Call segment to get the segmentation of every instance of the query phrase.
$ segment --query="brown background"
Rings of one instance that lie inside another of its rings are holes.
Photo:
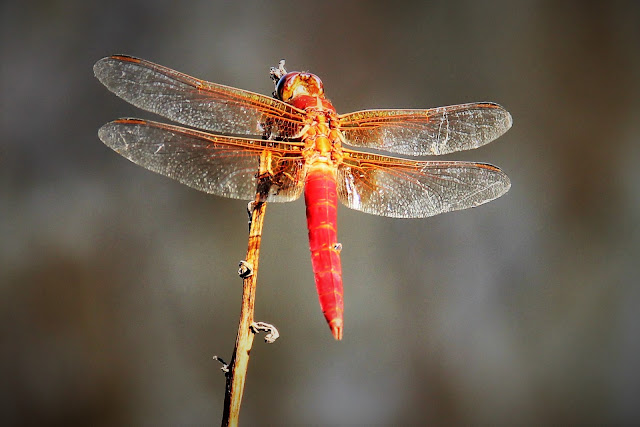
[[[344,342],[334,342],[319,310],[311,271],[302,202],[268,206],[257,298],[257,319],[277,324],[283,337],[272,346],[255,341],[241,419],[247,424],[500,424],[631,423],[640,421],[640,331],[640,168],[640,9],[637,2],[421,2],[182,2],[129,0],[104,2],[6,1],[1,5],[0,288],[0,415],[7,424],[219,424],[225,381],[213,354],[229,359],[235,335],[241,289],[235,266],[246,250],[246,203],[205,195],[136,166],[107,149],[97,138],[98,126],[120,116],[154,117],[113,96],[93,77],[92,64],[106,54],[129,53],[208,80],[268,94],[272,89],[267,69],[285,57],[289,68],[313,71],[324,80],[327,94],[340,112],[383,107],[420,108],[476,101],[501,102],[514,115],[514,128],[490,146],[446,158],[492,162],[508,172],[514,185],[506,196],[480,208],[422,220],[395,220],[339,209],[345,287],[346,325]]]

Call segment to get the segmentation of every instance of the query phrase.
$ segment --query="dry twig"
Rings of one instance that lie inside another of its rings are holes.
[[[256,198],[252,205],[251,219],[247,255],[245,260],[240,263],[239,275],[243,278],[243,290],[241,312],[234,352],[226,376],[225,399],[222,426],[237,426],[240,408],[249,360],[249,355],[253,342],[255,332],[252,327],[254,324],[254,309],[259,257],[259,251],[266,205],[265,201],[269,190],[271,153],[265,150],[261,157]]]

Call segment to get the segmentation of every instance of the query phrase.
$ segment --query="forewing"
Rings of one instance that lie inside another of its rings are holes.
[[[413,156],[438,155],[476,148],[494,140],[507,131],[512,125],[511,115],[499,105],[494,103],[473,103],[422,110],[366,110],[340,116],[341,129],[348,144],[358,147],[378,149],[400,154]]]
[[[340,165],[338,172],[338,194],[341,202],[350,208],[372,214],[390,217],[407,218],[421,218],[451,211],[469,208],[483,204],[499,197],[507,192],[510,186],[509,177],[496,167],[485,163],[427,161],[419,162],[369,154],[353,153]]]
[[[123,99],[140,108],[160,115],[182,124],[206,130],[227,134],[260,136],[269,139],[283,139],[295,133],[299,127],[303,112],[288,104],[260,94],[204,81],[142,59],[125,56],[113,56],[101,59],[94,66],[95,76],[110,90]]]
[[[103,125],[99,131],[99,137],[106,145],[133,162],[150,170],[169,177],[198,190],[224,197],[247,200],[254,200],[256,195],[260,156],[266,149],[271,155],[270,171],[272,176],[268,202],[285,202],[297,199],[302,193],[304,182],[303,160],[300,154],[300,144],[218,136],[199,131],[161,123],[136,119],[120,119]]]

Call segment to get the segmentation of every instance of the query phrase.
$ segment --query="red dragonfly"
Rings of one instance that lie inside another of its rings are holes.
[[[485,102],[426,109],[367,110],[339,115],[324,94],[323,84],[317,76],[306,72],[286,72],[283,61],[270,72],[277,85],[272,97],[201,80],[148,61],[127,56],[117,55],[99,60],[94,67],[95,76],[113,93],[134,105],[190,127],[183,127],[139,119],[126,118],[113,121],[100,128],[99,137],[108,146],[126,158],[152,171],[168,176],[196,189],[220,196],[246,200],[255,200],[261,155],[268,154],[266,202],[288,202],[298,199],[304,191],[313,271],[321,307],[334,337],[339,341],[343,335],[343,291],[340,248],[337,238],[337,200],[350,208],[371,214],[402,218],[421,218],[480,205],[506,194],[510,186],[509,177],[491,164],[453,161],[417,161],[350,150],[344,144],[412,156],[439,155],[479,147],[499,137],[511,127],[512,117],[498,104]]]

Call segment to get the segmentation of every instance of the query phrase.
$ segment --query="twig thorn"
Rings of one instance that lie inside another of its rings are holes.
[[[256,334],[262,331],[267,332],[267,334],[265,337],[265,342],[270,344],[276,341],[279,337],[279,333],[277,329],[274,325],[269,324],[265,322],[253,322],[251,325],[251,330]]]

